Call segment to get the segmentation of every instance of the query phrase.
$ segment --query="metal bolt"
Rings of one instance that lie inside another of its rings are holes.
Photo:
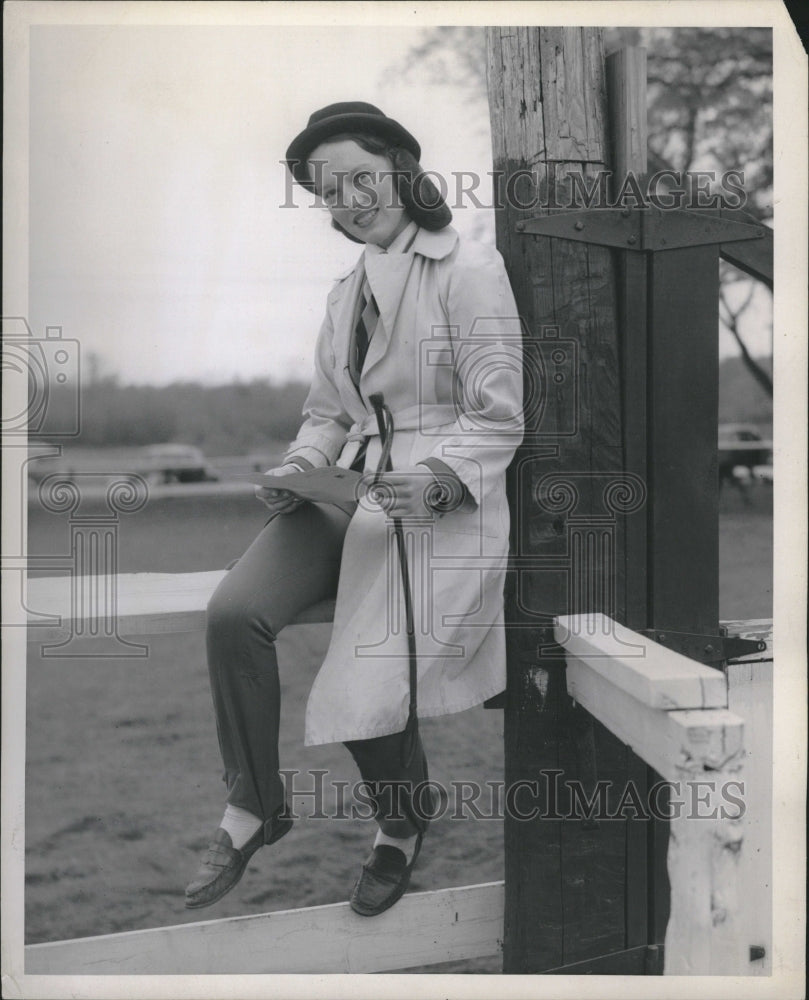
[[[658,641],[662,642],[663,641],[666,639],[666,635],[664,634],[659,634],[658,637]]]
[[[710,654],[714,652],[714,648],[711,644],[707,644],[704,649],[705,653]]]
[[[621,212],[621,217],[626,218],[630,217],[630,210],[625,208]]]
[[[517,222],[516,227],[517,231],[521,232],[525,230],[526,224],[524,221],[521,221]]]
[[[633,245],[637,242],[637,238],[633,235],[634,236],[629,236],[627,239],[627,243],[631,245]]]
[[[766,950],[764,946],[754,945],[749,947],[750,962],[762,959],[766,956]]]
[[[584,229],[584,223],[580,221],[577,221],[574,226],[576,230],[580,231]]]

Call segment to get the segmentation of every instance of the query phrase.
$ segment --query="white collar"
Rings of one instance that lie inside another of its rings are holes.
[[[412,248],[413,252],[432,259],[438,260],[442,259],[452,252],[459,240],[458,233],[453,227],[448,225],[441,230],[433,232],[419,227]],[[381,249],[368,243],[359,259],[344,271],[336,276],[336,281],[341,281],[354,274],[361,265],[365,254],[371,251],[372,255],[382,253]],[[407,229],[399,236],[405,236]],[[410,225],[417,225],[412,221]],[[399,240],[398,236],[394,244]]]

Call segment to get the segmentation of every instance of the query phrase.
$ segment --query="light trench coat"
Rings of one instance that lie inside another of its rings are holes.
[[[410,467],[432,456],[451,468],[466,487],[470,498],[463,508],[419,521],[405,520],[418,656],[418,711],[421,718],[466,710],[505,689],[505,641],[503,625],[503,589],[508,549],[509,523],[504,474],[522,437],[521,329],[517,309],[501,256],[494,248],[463,239],[449,226],[437,233],[419,229],[408,253],[363,253],[356,266],[339,280],[327,298],[327,313],[316,347],[314,379],[304,409],[305,420],[286,457],[303,456],[316,466],[350,466],[364,437],[369,435],[365,469],[375,471],[382,448],[369,395],[381,391],[394,419],[392,468]],[[311,690],[306,711],[305,744],[372,738],[397,732],[405,727],[409,697],[408,648],[399,564],[390,519],[367,497],[360,500],[345,537],[330,647]],[[360,291],[366,272],[381,315],[356,388],[349,357]]]

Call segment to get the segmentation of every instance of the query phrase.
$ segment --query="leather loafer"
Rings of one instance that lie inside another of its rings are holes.
[[[234,848],[229,834],[222,828],[217,829],[206,853],[193,879],[185,889],[185,907],[190,909],[209,906],[223,898],[240,880],[252,855],[262,846],[274,843],[287,833],[292,827],[292,817],[283,814],[288,811],[284,805],[271,819],[267,820],[247,842],[239,849]]]
[[[385,911],[397,902],[408,888],[410,877],[421,847],[423,833],[418,833],[412,860],[407,862],[405,854],[399,849],[386,844],[376,845],[368,859],[363,865],[362,872],[353,889],[350,899],[351,910],[362,916],[374,916]]]

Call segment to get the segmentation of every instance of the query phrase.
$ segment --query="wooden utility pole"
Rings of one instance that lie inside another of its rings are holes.
[[[626,538],[642,536],[645,497],[643,478],[626,474],[621,356],[616,317],[616,273],[611,252],[603,247],[526,234],[524,222],[555,208],[576,208],[595,192],[610,163],[605,68],[599,28],[494,27],[488,30],[489,90],[495,172],[499,172],[497,235],[525,327],[526,437],[510,473],[514,569],[507,599],[509,667],[505,728],[506,787],[524,782],[506,817],[505,972],[649,972],[648,823],[633,818],[593,822],[571,819],[567,782],[576,781],[592,796],[598,779],[612,782],[611,803],[631,778],[645,788],[646,770],[629,750],[568,700],[563,663],[549,630],[552,615],[601,610],[621,621],[638,601],[636,581],[627,584]],[[626,136],[630,151],[638,136]]]

